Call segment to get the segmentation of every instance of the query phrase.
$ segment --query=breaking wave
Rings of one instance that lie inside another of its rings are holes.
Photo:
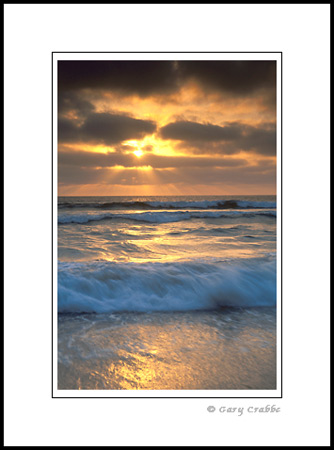
[[[173,212],[169,211],[157,212],[121,213],[86,214],[76,214],[60,215],[58,218],[58,224],[68,224],[72,223],[81,224],[89,223],[95,221],[120,219],[160,224],[165,223],[177,222],[185,220],[198,219],[214,219],[226,217],[233,218],[262,216],[266,216],[276,218],[276,211],[267,210],[261,210],[259,211],[226,211],[223,213],[219,211],[179,211]]]
[[[176,311],[214,309],[225,307],[239,307],[272,306],[276,305],[276,263],[274,259],[255,259],[246,261],[213,263],[203,262],[153,263],[121,263],[105,262],[75,263],[63,262],[59,263],[58,282],[58,311],[62,313],[71,312],[77,313],[84,312],[106,313],[122,311]]]

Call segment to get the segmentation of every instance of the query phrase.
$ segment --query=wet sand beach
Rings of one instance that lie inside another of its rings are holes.
[[[59,338],[58,389],[158,390],[219,389],[276,389],[276,309],[264,307],[248,309],[224,309],[213,311],[192,311],[173,313],[169,312],[97,314],[62,314],[59,318]]]

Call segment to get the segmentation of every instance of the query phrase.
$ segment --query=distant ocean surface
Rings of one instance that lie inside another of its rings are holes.
[[[239,381],[240,389],[273,389],[275,385],[276,311],[276,196],[172,196],[166,197],[58,197],[58,301],[59,389],[239,389],[233,383],[233,376],[220,380],[207,378],[195,370],[199,352],[186,364],[194,371],[192,380],[173,382],[169,375],[173,363],[164,359],[165,382],[152,375],[151,382],[135,376],[140,370],[135,363],[141,364],[136,358],[144,351],[147,364],[147,348],[153,346],[152,341],[146,342],[154,326],[163,333],[165,328],[170,332],[162,346],[168,346],[179,334],[181,326],[186,340],[188,326],[195,326],[196,332],[207,343],[206,348],[215,354],[212,338],[200,332],[208,328],[224,334],[224,324],[235,321],[236,343],[240,344],[240,333],[243,329],[246,350],[251,335],[257,335],[255,347],[264,340],[268,353],[262,362],[273,369],[264,381],[261,377],[250,383],[248,374],[252,364],[259,364],[256,355],[260,358],[259,348],[253,355],[255,359],[239,371],[249,382]],[[136,359],[128,366],[134,370],[133,375],[119,372],[124,365],[125,354]],[[120,323],[125,333],[132,336],[131,345],[119,341]],[[94,339],[102,325],[111,340],[102,344],[100,337]],[[219,367],[222,361],[220,348],[215,367]],[[189,359],[191,347],[183,354]],[[148,329],[146,338],[141,337],[144,329]],[[85,358],[81,352],[85,342]],[[232,345],[230,359],[234,359]]]

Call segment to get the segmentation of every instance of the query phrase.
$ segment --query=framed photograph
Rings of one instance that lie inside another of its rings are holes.
[[[51,446],[203,446],[330,446],[330,4],[4,4],[4,446]]]
[[[280,398],[282,394],[281,360],[282,356],[281,234],[282,82],[282,54],[278,52],[247,53],[211,52],[165,53],[117,52],[86,53],[52,52],[53,174],[53,397],[127,397]]]

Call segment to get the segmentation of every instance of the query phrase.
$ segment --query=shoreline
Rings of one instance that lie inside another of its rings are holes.
[[[92,315],[61,315],[58,319],[58,344],[59,348],[58,373],[58,389],[147,390],[173,390],[276,389],[276,308],[263,307],[244,309],[225,309],[221,311],[205,311],[134,313],[136,312]]]

